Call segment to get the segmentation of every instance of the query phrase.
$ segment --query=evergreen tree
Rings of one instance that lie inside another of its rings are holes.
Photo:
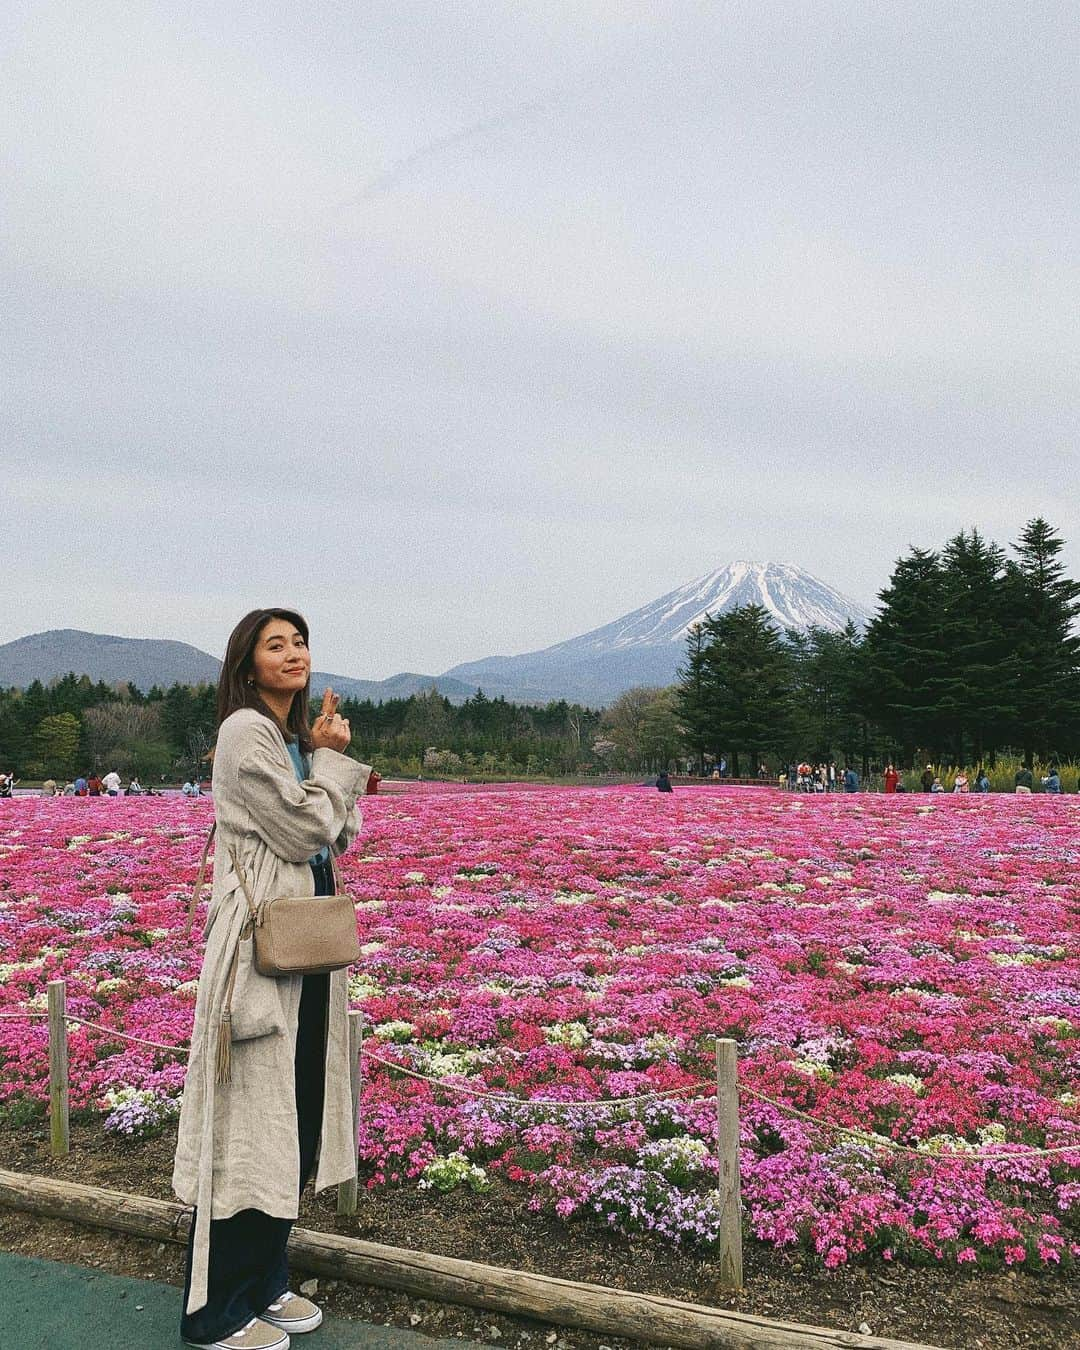
[[[32,728],[22,706],[24,702],[23,691],[12,687],[0,694],[0,771],[13,772],[18,776],[25,774],[32,755]]]
[[[80,720],[74,713],[65,712],[44,717],[34,731],[33,742],[36,758],[31,767],[39,776],[70,776],[75,772],[80,740]]]
[[[788,735],[793,661],[791,654],[762,605],[739,606],[715,617],[707,617],[702,625],[705,639],[704,698],[708,717],[703,726],[708,745],[715,751],[730,748],[733,774],[740,776],[740,751],[747,751],[754,773],[763,754],[780,748]]]
[[[706,751],[719,749],[710,745],[711,715],[708,687],[709,672],[706,656],[707,638],[702,624],[697,623],[687,633],[687,655],[685,664],[678,668],[679,683],[676,688],[676,712],[684,730],[684,740],[696,758],[699,772],[703,772]]]
[[[813,626],[806,632],[788,630],[787,641],[793,659],[792,740],[800,757],[809,756],[812,760],[828,762],[838,758],[858,759],[865,741],[866,722],[856,697],[862,644],[854,624],[850,620],[843,630],[836,632]]]
[[[889,585],[879,593],[880,608],[868,628],[864,642],[864,658],[855,684],[855,699],[871,720],[877,722],[898,749],[901,763],[911,765],[917,747],[928,751],[936,759],[940,757],[949,728],[938,706],[951,655],[943,646],[942,612],[945,601],[946,585],[940,558],[935,552],[914,548],[908,556],[897,561]]]
[[[1080,716],[1080,640],[1074,628],[1080,611],[1080,584],[1067,578],[1058,557],[1064,544],[1045,519],[1038,517],[1027,523],[1018,542],[1012,545],[1018,561],[1008,563],[1007,584],[1008,626],[1019,664],[1014,693],[1017,742],[1022,747],[1025,762],[1030,768],[1036,755],[1044,762],[1061,751],[1073,752],[1077,748]]]
[[[969,534],[963,531],[947,542],[942,555],[944,601],[940,615],[939,642],[949,659],[938,680],[936,701],[939,715],[949,730],[949,744],[956,764],[966,763],[968,750],[976,763],[1002,743],[1014,724],[1018,661],[1006,631],[1006,587],[1003,551],[973,529]]]

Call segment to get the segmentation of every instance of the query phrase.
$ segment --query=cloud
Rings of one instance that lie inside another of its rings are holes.
[[[336,668],[357,675],[440,668],[493,649],[531,649],[608,620],[738,555],[796,561],[859,598],[872,596],[909,542],[931,545],[972,522],[1003,542],[1040,510],[1067,535],[1071,570],[1080,574],[1080,516],[1066,493],[1077,432],[1079,279],[1074,248],[1080,188],[1067,172],[1080,125],[1066,11],[989,3],[976,14],[925,3],[890,10],[851,3],[699,5],[373,2],[364,12],[319,4],[13,3],[0,17],[6,210],[0,238],[2,517],[10,537],[36,541],[12,566],[31,596],[0,640],[51,625],[116,627],[134,614],[196,642],[219,606],[226,633],[236,598],[295,593],[321,613],[326,576],[337,578]],[[283,513],[306,547],[282,548]]]

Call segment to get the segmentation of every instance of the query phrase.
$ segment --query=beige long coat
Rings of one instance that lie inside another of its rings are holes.
[[[207,1303],[209,1223],[250,1207],[284,1219],[298,1216],[299,1149],[294,1080],[294,1055],[302,977],[261,977],[252,965],[251,938],[240,939],[249,911],[229,854],[233,849],[251,885],[256,903],[278,895],[315,893],[308,858],[328,843],[336,855],[345,850],[361,826],[355,798],[365,790],[371,768],[327,748],[314,750],[309,778],[299,784],[280,729],[271,719],[248,708],[233,712],[220,726],[212,777],[217,829],[211,901],[204,930],[206,946],[199,986],[172,1183],[179,1200],[198,1209],[188,1314]],[[316,1190],[334,1186],[356,1175],[356,1146],[353,1134],[347,1020],[347,970],[330,974],[324,1108],[315,1182]],[[231,999],[231,1082],[216,1083],[216,1062],[229,970],[235,953],[238,962]]]

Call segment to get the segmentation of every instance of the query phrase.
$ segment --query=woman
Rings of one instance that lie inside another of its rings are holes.
[[[206,943],[180,1121],[172,1187],[181,1201],[194,1206],[180,1335],[189,1344],[233,1350],[285,1350],[291,1333],[310,1331],[323,1320],[318,1307],[289,1291],[285,1248],[302,1189],[314,1170],[317,1191],[353,1178],[356,1167],[347,1034],[347,972],[275,978],[259,975],[252,962],[251,936],[243,936],[249,910],[233,858],[242,871],[257,904],[276,895],[333,894],[331,855],[345,851],[360,825],[356,799],[365,789],[371,769],[345,756],[351,733],[331,690],[324,692],[321,714],[310,727],[308,627],[301,615],[283,608],[248,613],[230,637],[218,688],[218,731],[212,777],[217,831],[212,894],[204,931]]]

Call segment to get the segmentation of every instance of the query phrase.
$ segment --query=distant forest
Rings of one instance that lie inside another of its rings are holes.
[[[204,759],[216,736],[216,685],[156,687],[144,693],[130,684],[109,685],[70,674],[45,686],[38,680],[24,690],[0,690],[0,768],[25,779],[58,778],[93,769],[139,775],[144,784],[210,774]],[[543,707],[520,706],[479,694],[457,708],[434,690],[424,694],[377,703],[342,698],[339,711],[351,721],[352,741],[349,753],[377,765],[383,773],[450,775],[574,774],[595,758],[590,751],[602,714],[562,701]]]
[[[705,770],[724,756],[733,775],[771,773],[790,760],[847,761],[867,771],[890,760],[907,769],[918,763],[991,766],[1002,756],[1041,764],[1080,758],[1080,585],[1066,577],[1059,558],[1064,543],[1043,518],[1027,523],[1009,555],[975,530],[958,534],[936,551],[916,549],[897,562],[868,630],[777,632],[760,606],[741,607],[708,618],[690,633],[678,685],[629,690],[603,711],[557,700],[539,708],[479,694],[456,707],[436,691],[377,703],[343,698],[340,712],[351,720],[353,753],[388,774],[472,777],[566,776],[605,771],[652,772],[662,768]],[[112,686],[72,674],[55,681],[0,691],[0,769],[25,780],[71,777],[91,769],[139,775],[146,784],[207,774],[206,755],[215,737],[216,687],[204,685],[139,690],[129,684]]]

